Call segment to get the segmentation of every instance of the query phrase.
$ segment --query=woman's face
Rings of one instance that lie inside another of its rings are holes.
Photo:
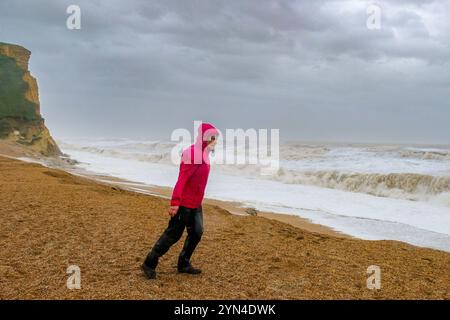
[[[213,138],[212,136],[208,142],[207,148],[211,151],[213,151],[215,147],[215,146],[217,143],[217,136],[213,136]]]

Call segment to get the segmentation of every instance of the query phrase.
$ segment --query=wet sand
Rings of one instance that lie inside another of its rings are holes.
[[[418,247],[395,241],[367,241],[311,231],[266,217],[232,214],[215,203],[205,203],[204,208],[205,233],[191,261],[204,272],[199,276],[181,275],[176,273],[176,259],[184,241],[179,242],[161,259],[156,280],[147,280],[141,273],[140,266],[146,254],[166,226],[169,218],[166,213],[167,199],[160,197],[125,190],[121,187],[109,185],[36,164],[0,157],[0,221],[1,225],[0,274],[0,299],[257,299],[450,299],[450,253]],[[69,290],[66,285],[67,277],[66,270],[69,265],[78,265],[81,270],[81,289]],[[367,267],[377,265],[381,270],[381,290],[367,289]]]

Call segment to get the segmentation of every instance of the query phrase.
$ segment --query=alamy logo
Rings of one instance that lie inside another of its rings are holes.
[[[67,285],[67,288],[71,290],[76,289],[81,289],[81,271],[79,266],[75,265],[70,265],[67,269],[66,273],[69,274],[66,285]]]
[[[236,165],[259,165],[261,175],[270,175],[277,174],[279,169],[279,129],[270,129],[270,133],[267,129],[256,129],[252,128],[245,130],[241,128],[237,129],[226,129],[224,133],[218,130],[221,138],[217,140],[217,144],[214,148],[214,159],[210,160],[215,164]],[[173,164],[178,164],[181,159],[181,151],[194,141],[198,141],[199,137],[194,140],[190,131],[184,128],[178,128],[172,132],[171,141],[178,142],[171,152],[171,159]],[[197,132],[202,123],[201,121],[194,121],[194,132]],[[201,151],[199,156],[194,155],[194,161],[200,157],[200,163],[203,155]]]
[[[69,30],[77,30],[81,29],[81,8],[77,5],[71,5],[67,7],[66,12],[69,16],[66,21],[66,25]]]
[[[381,289],[381,271],[380,267],[375,265],[372,265],[367,268],[367,274],[369,274],[369,276],[367,280],[367,288],[371,290],[377,290]]]
[[[373,4],[367,8],[366,12],[368,16],[367,20],[366,21],[366,25],[369,30],[380,30],[381,28],[381,7],[377,5]]]

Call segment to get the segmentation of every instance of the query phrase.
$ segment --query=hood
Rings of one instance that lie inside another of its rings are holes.
[[[217,136],[219,135],[219,131],[211,124],[207,123],[203,123],[199,126],[198,131],[198,133],[195,145],[199,147],[201,146],[201,148],[203,151],[206,147],[208,143],[207,143],[210,137],[213,136]]]

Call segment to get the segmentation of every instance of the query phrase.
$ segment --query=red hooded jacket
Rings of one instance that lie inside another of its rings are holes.
[[[212,125],[207,123],[202,123],[198,130],[198,135],[195,143],[183,151],[181,158],[180,168],[178,180],[174,188],[170,204],[172,206],[183,206],[189,208],[198,208],[201,204],[203,199],[210,170],[209,151],[207,147],[209,138],[212,136],[217,136],[219,133],[217,129]]]

